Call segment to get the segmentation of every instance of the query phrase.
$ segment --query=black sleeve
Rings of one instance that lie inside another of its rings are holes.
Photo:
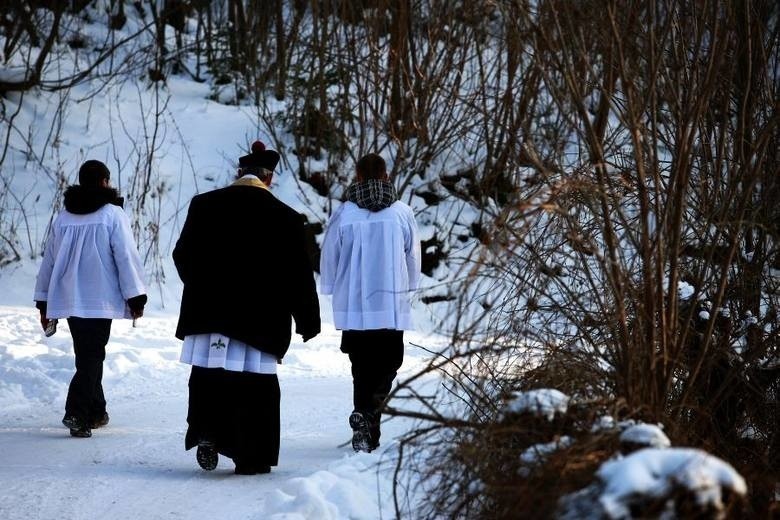
[[[193,198],[189,206],[188,213],[179,238],[172,252],[174,263],[180,278],[185,284],[189,283],[193,278],[193,271],[194,265],[193,254],[196,246],[198,226],[198,219],[197,198]]]
[[[319,303],[313,271],[305,245],[305,236],[303,216],[299,214],[294,223],[294,237],[292,241],[291,260],[293,270],[291,278],[294,285],[292,304],[292,312],[296,325],[296,333],[300,334],[306,340],[313,338],[321,331],[321,327]]]
[[[131,310],[136,311],[142,311],[147,301],[147,294],[142,294],[128,299],[127,303]]]

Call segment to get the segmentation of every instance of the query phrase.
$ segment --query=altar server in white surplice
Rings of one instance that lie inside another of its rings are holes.
[[[410,295],[419,285],[421,260],[420,245],[414,213],[408,205],[398,200],[394,187],[388,178],[385,161],[378,154],[367,154],[356,163],[356,181],[347,189],[346,200],[331,217],[323,243],[320,266],[322,294],[332,295],[334,327],[342,331],[341,351],[349,355],[353,378],[353,410],[348,420],[353,432],[353,450],[371,452],[379,446],[381,409],[403,360],[404,351],[403,330],[413,330],[411,314]]]

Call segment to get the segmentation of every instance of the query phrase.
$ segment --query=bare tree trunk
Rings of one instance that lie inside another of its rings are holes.
[[[284,13],[284,2],[281,0],[274,0],[275,31],[276,39],[276,65],[277,69],[276,82],[274,89],[275,98],[280,101],[285,98],[287,76],[288,72],[287,59],[287,36],[285,32]]]
[[[402,143],[409,131],[408,127],[406,101],[404,94],[410,84],[410,76],[407,64],[410,34],[409,30],[410,20],[410,0],[391,1],[388,6],[391,14],[390,31],[390,45],[388,59],[388,69],[390,81],[390,108],[389,112],[390,124],[390,131],[399,139]]]

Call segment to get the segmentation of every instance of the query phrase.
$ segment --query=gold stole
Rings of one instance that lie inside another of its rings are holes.
[[[234,186],[250,186],[264,189],[270,191],[269,187],[259,179],[255,177],[243,176],[236,180],[231,184]]]

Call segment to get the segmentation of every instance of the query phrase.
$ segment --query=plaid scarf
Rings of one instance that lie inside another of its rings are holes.
[[[356,204],[360,207],[375,212],[382,210],[392,205],[398,198],[396,191],[392,183],[388,181],[373,179],[354,183],[349,186],[346,193],[346,199]]]

